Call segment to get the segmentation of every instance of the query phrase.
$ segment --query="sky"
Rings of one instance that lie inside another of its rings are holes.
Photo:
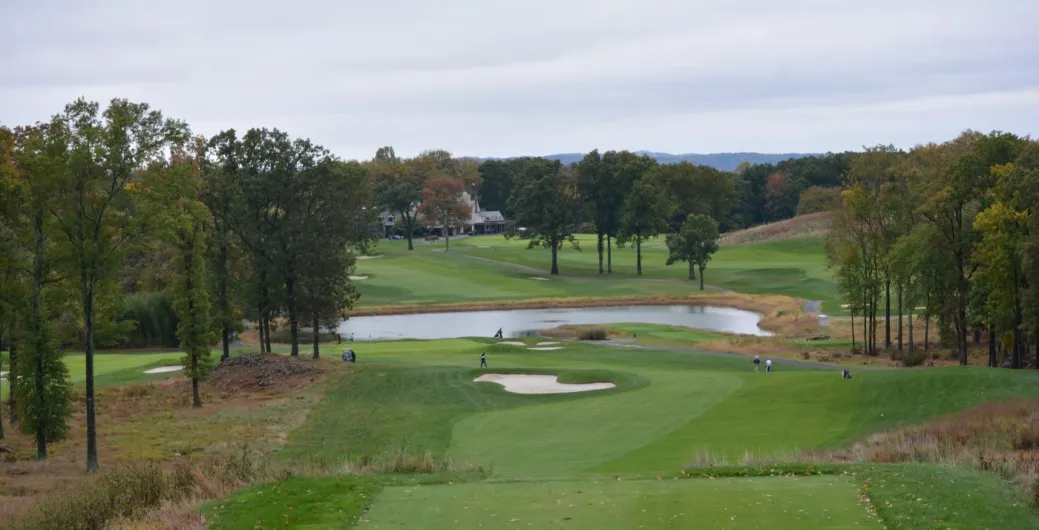
[[[171,3],[134,0],[0,0],[0,124],[11,126],[45,120],[79,97],[104,102],[117,97],[146,102],[169,116],[187,121],[196,133],[210,135],[225,129],[277,128],[325,146],[344,159],[369,159],[379,146],[392,145],[400,157],[439,147],[464,156],[521,156],[608,149],[646,150],[675,153],[844,151],[882,143],[905,147],[951,139],[965,129],[1039,135],[1039,2],[1032,0],[533,0],[183,0]]]

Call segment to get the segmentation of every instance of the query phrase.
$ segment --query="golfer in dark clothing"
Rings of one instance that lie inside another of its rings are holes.
[[[482,368],[486,368],[487,367],[486,358],[486,354],[484,351],[481,355],[481,363],[480,367]]]
[[[753,360],[753,361],[755,372],[759,371],[760,362],[760,358],[756,355]]]

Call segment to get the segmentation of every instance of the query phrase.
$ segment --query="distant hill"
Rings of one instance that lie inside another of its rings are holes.
[[[744,152],[738,153],[684,154],[676,154],[642,151],[635,151],[639,154],[649,155],[662,164],[671,164],[685,161],[693,164],[710,166],[723,171],[731,171],[744,162],[759,164],[777,163],[785,160],[794,159],[813,155],[809,153],[784,153],[780,154]],[[580,161],[586,155],[583,153],[563,153],[559,154],[546,155],[544,158],[555,160],[568,164]],[[502,158],[473,158],[480,161],[500,159]]]

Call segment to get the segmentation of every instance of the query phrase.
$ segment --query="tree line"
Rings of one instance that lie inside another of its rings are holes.
[[[876,355],[880,349],[877,329],[883,326],[883,348],[898,353],[906,347],[910,356],[919,356],[914,344],[912,319],[915,313],[925,318],[925,349],[929,345],[932,319],[942,342],[953,346],[960,364],[967,365],[969,341],[979,342],[983,332],[988,336],[989,366],[999,365],[997,350],[1008,352],[1007,366],[1023,368],[1039,327],[1039,142],[998,131],[986,134],[968,130],[949,142],[921,145],[907,151],[884,145],[873,147],[856,156],[843,179],[843,190],[833,209],[833,221],[826,245],[828,259],[851,314],[863,352]],[[894,307],[894,343],[892,339],[892,302]],[[909,321],[904,337],[903,320]]]
[[[47,446],[67,436],[73,389],[62,355],[67,348],[84,349],[87,470],[98,469],[94,360],[96,347],[116,346],[147,323],[132,316],[163,311],[133,310],[134,301],[160,299],[172,314],[155,319],[174,324],[185,373],[191,381],[193,406],[202,406],[199,383],[213,368],[212,348],[221,348],[221,359],[229,358],[233,334],[240,332],[243,317],[256,322],[262,351],[271,352],[271,332],[276,316],[287,319],[292,356],[300,353],[300,328],[308,325],[313,333],[312,356],[317,359],[319,329],[336,327],[359,295],[348,279],[358,253],[371,244],[373,171],[369,164],[340,160],[322,147],[275,129],[227,130],[207,139],[193,134],[186,123],[169,118],[145,104],[116,99],[105,106],[79,99],[45,122],[15,127],[0,126],[0,351],[7,350],[10,377],[9,422],[36,439],[37,457],[47,458]]]

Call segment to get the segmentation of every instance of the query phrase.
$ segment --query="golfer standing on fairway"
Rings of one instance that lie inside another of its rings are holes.
[[[773,371],[772,366],[772,362],[769,358],[767,361],[766,359],[766,372],[771,372]]]
[[[486,368],[487,367],[486,358],[486,354],[484,351],[481,355],[481,363],[480,367],[482,368]]]
[[[754,369],[756,373],[759,371],[760,362],[760,358],[756,355],[753,360]]]

